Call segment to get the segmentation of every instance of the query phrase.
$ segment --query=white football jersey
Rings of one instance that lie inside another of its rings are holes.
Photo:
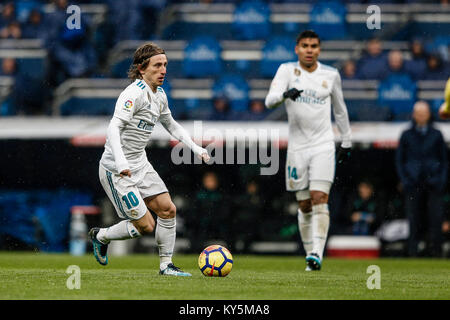
[[[170,110],[168,106],[167,96],[162,88],[158,87],[155,94],[143,80],[137,79],[126,88],[120,95],[116,103],[114,116],[126,122],[126,126],[120,130],[120,141],[122,149],[131,171],[137,170],[143,167],[148,161],[145,150],[153,130],[161,115],[166,114],[170,114]],[[112,172],[117,173],[117,170],[113,153],[109,140],[107,139],[104,152],[100,161],[100,165]]]
[[[350,143],[351,135],[351,129],[346,106],[344,100],[342,91],[341,80],[339,73],[335,68],[319,63],[315,71],[309,72],[303,69],[298,61],[281,64],[273,80],[268,94],[265,100],[266,106],[270,108],[275,106],[283,102],[283,93],[291,88],[295,88],[303,91],[300,97],[293,101],[289,98],[284,100],[288,117],[289,131],[288,151],[296,151],[303,148],[313,147],[321,144],[330,143],[334,143],[334,135],[331,120],[331,103],[333,106],[333,111],[338,129],[341,134],[342,140]]]

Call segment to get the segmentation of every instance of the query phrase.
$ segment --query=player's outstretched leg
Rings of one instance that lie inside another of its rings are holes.
[[[100,264],[104,265],[108,264],[108,260],[107,253],[108,244],[113,240],[125,240],[140,237],[141,233],[137,229],[130,220],[124,220],[116,224],[107,228],[92,228],[89,232],[89,236],[92,241],[93,245],[93,252],[96,259]],[[152,226],[148,227],[149,232],[153,231]],[[143,229],[144,231],[148,229]]]
[[[108,245],[101,242],[97,239],[97,235],[100,230],[100,228],[93,228],[89,231],[88,235],[91,240],[93,245],[93,252],[96,259],[101,265],[107,265],[108,263],[107,251]]]

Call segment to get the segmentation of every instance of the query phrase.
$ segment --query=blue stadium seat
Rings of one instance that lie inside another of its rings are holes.
[[[381,106],[377,105],[375,101],[363,100],[347,100],[347,105],[350,121],[389,121],[391,118],[391,109],[387,106]]]
[[[416,97],[416,90],[417,90],[415,82],[407,75],[391,75],[380,83],[378,90],[379,97],[378,98],[378,104],[381,106],[388,106],[391,110],[394,120],[404,120],[411,113]]]
[[[346,9],[344,5],[338,2],[326,1],[328,2],[319,2],[313,6],[310,15],[310,21],[309,28],[314,30],[319,35],[321,39],[326,40],[344,39],[347,37],[346,24]]]
[[[260,72],[262,77],[272,78],[275,74],[279,66],[283,63],[298,60],[294,51],[295,42],[289,38],[278,38],[280,37],[269,40],[261,51],[263,55],[260,64]]]
[[[60,107],[60,112],[62,116],[85,115],[107,115],[111,116],[113,114],[117,98],[87,97],[73,97],[64,102]]]
[[[189,43],[184,50],[183,72],[184,76],[193,78],[212,77],[218,76],[222,70],[221,55],[221,47],[219,43],[215,38],[208,36],[198,36]]]
[[[232,27],[234,38],[240,40],[246,40],[265,39],[269,36],[271,27],[270,20],[270,7],[264,2],[257,0],[251,1],[244,1],[236,7],[233,17]]]
[[[231,105],[231,109],[238,112],[247,110],[249,101],[249,86],[244,78],[237,74],[226,74],[219,78],[216,82],[213,87],[213,91],[214,97],[224,96],[229,100]]]

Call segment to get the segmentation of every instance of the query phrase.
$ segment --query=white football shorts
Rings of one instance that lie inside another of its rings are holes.
[[[296,192],[297,200],[305,200],[310,198],[309,193],[310,190],[322,191],[328,194],[334,180],[335,170],[335,146],[333,142],[332,144],[324,144],[292,152],[288,151],[286,165],[286,190]]]
[[[99,175],[100,181],[104,189],[114,206],[119,217],[125,219],[136,220],[142,218],[148,210],[143,199],[163,193],[169,192],[165,184],[151,164],[148,162],[144,167],[136,171],[131,171],[131,177],[122,177],[118,174],[113,173],[107,170],[100,165],[99,168]]]

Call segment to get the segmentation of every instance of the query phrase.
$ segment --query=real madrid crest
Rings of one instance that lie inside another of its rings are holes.
[[[327,87],[328,89],[328,85],[326,80],[324,80],[322,84],[322,87],[326,89]]]
[[[300,76],[301,72],[299,69],[295,68],[294,71],[295,76],[298,76],[296,77]]]

